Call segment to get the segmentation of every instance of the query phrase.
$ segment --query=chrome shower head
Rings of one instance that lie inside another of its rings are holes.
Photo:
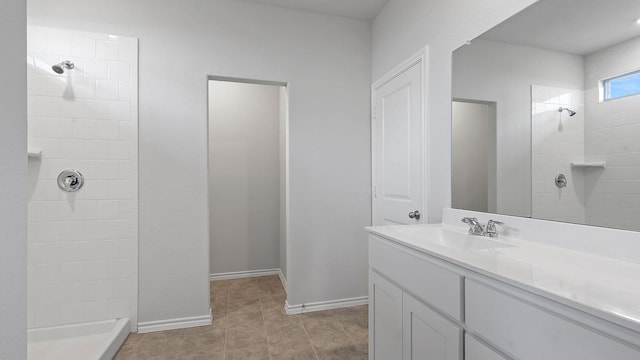
[[[67,60],[52,66],[52,70],[58,74],[63,74],[65,69],[74,69],[75,66],[73,62]]]
[[[566,108],[560,107],[558,111],[561,112],[565,111],[566,110],[569,114],[570,117],[572,117],[577,114],[577,112],[565,107]]]

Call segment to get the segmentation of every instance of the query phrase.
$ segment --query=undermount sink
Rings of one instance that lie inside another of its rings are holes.
[[[464,250],[482,250],[502,248],[513,247],[513,245],[485,237],[477,236],[445,228],[441,226],[411,226],[409,227],[403,226],[397,228],[396,231],[406,236],[410,237],[414,243],[427,245],[432,244],[451,249]]]

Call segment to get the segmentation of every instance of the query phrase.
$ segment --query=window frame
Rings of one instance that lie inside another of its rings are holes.
[[[607,93],[610,92],[610,88],[609,84],[613,81],[622,78],[630,76],[640,76],[640,69],[637,69],[630,71],[614,76],[603,79],[599,81],[600,102],[604,102],[640,95],[640,89],[636,92],[627,95],[614,97],[608,96],[607,97]]]

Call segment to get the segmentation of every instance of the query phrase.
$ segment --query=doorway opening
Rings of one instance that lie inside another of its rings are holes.
[[[496,212],[497,208],[496,185],[497,167],[496,130],[496,103],[472,100],[461,100],[457,99],[452,102],[452,208],[484,212]]]
[[[210,267],[210,281],[265,276],[278,276],[286,290],[287,262],[288,192],[288,95],[286,83],[215,77],[208,77],[208,172]]]

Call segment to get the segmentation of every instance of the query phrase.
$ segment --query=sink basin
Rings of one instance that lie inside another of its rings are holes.
[[[441,226],[426,226],[399,226],[392,230],[408,238],[417,245],[427,246],[431,244],[446,248],[460,250],[472,251],[473,250],[482,250],[502,248],[513,247],[513,245],[496,240],[490,238],[472,235],[451,229],[444,228]]]

